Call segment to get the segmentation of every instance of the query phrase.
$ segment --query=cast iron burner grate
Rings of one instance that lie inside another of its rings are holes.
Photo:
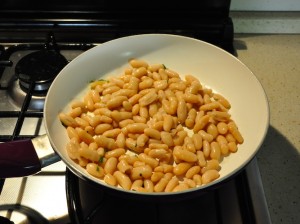
[[[24,91],[18,95],[22,96],[19,100],[20,108],[17,110],[6,110],[0,111],[0,118],[17,118],[16,124],[12,135],[0,135],[0,142],[4,142],[12,140],[18,140],[28,138],[32,138],[37,136],[37,134],[31,135],[21,135],[20,132],[25,118],[43,118],[43,103],[45,99],[46,94],[51,82],[57,74],[68,62],[63,56],[59,56],[59,60],[62,60],[59,65],[59,69],[52,67],[50,73],[40,76],[36,72],[33,79],[31,75],[24,75],[21,77],[23,84],[20,91]],[[40,52],[45,51],[45,45],[55,45],[56,50],[76,50],[85,51],[95,46],[96,45],[90,44],[57,44],[53,42],[53,38],[50,34],[51,43],[48,42],[47,38],[47,42],[43,44],[19,44],[11,46],[0,54],[0,80],[4,70],[7,66],[11,66],[12,62],[11,63],[10,58],[13,53],[27,51],[33,51],[35,55],[37,51],[40,55]],[[0,90],[11,92],[16,91],[11,89],[14,85],[17,89],[19,80],[16,75],[12,82],[15,84],[11,84],[11,83],[6,86],[1,86]],[[18,71],[22,71],[22,67],[27,65],[25,63],[23,66],[21,61]],[[32,106],[35,101],[39,101],[38,106]],[[57,60],[57,53],[55,53],[55,63]],[[53,57],[54,52],[50,51],[52,56]],[[45,87],[45,82],[48,87]],[[26,72],[31,72],[30,70]]]

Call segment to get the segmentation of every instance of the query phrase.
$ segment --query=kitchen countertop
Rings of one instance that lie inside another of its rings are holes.
[[[300,81],[300,34],[240,34],[235,34],[235,39],[234,43],[237,56],[258,78],[266,92],[270,108],[270,127],[261,148],[256,156],[261,174],[262,180],[271,218],[272,224],[291,224],[300,223],[300,134],[300,89],[299,85]]]

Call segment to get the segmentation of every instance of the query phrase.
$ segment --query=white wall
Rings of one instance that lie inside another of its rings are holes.
[[[282,34],[300,34],[300,0],[231,0],[231,7],[230,16],[233,21],[235,33],[259,33],[263,34],[267,33]]]
[[[253,11],[251,10],[258,11],[300,11],[300,1],[298,0],[231,0],[231,10],[238,11],[245,11],[243,10],[249,11]]]

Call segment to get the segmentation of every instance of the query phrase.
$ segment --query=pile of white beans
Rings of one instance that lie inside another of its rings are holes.
[[[81,101],[72,102],[70,112],[59,114],[59,119],[66,128],[70,140],[66,146],[69,157],[85,168],[89,174],[104,181],[111,186],[121,187],[126,190],[132,190],[140,192],[175,192],[197,187],[211,182],[219,178],[220,162],[223,157],[238,151],[238,144],[242,144],[244,140],[229,112],[231,106],[228,100],[220,94],[214,93],[211,89],[204,87],[194,75],[185,75],[183,80],[178,73],[166,67],[162,64],[148,64],[145,60],[130,59],[128,68],[119,76],[112,76],[106,80],[93,81],[90,85],[90,89]]]

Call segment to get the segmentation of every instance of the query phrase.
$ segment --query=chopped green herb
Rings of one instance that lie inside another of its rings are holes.
[[[98,161],[99,164],[103,163],[104,159],[104,156],[100,156],[99,160]]]
[[[165,70],[167,68],[163,63],[162,65]]]
[[[110,82],[107,80],[103,79],[100,79],[96,80],[92,80],[88,83],[92,83],[97,81],[104,82],[102,81]]]

